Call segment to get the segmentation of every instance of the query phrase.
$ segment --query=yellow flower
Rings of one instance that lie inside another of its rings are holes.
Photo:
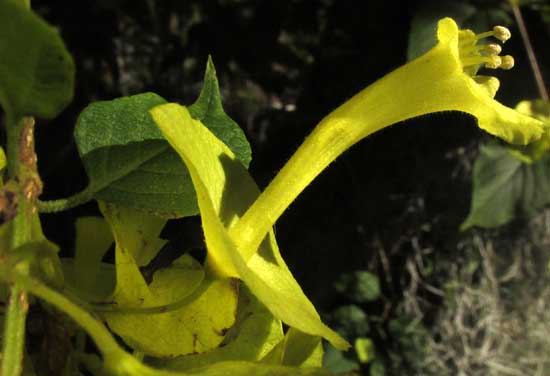
[[[503,41],[510,37],[506,28],[496,27],[493,31],[477,35],[468,30],[460,31],[453,19],[445,18],[439,22],[437,34],[438,44],[424,55],[387,75],[352,98],[323,119],[266,189],[261,194],[246,170],[235,158],[234,154],[201,123],[192,119],[185,107],[175,104],[160,105],[151,110],[152,116],[166,138],[181,157],[189,170],[197,195],[208,252],[207,264],[210,271],[219,277],[235,277],[241,279],[275,317],[303,332],[325,338],[338,348],[345,349],[350,345],[322,322],[310,301],[305,296],[281,257],[272,230],[274,223],[301,191],[325,168],[345,150],[368,135],[394,123],[425,114],[444,111],[463,111],[476,117],[480,127],[497,136],[514,143],[526,143],[541,137],[542,127],[539,121],[519,113],[492,100],[500,84],[496,78],[475,75],[481,65],[491,68],[510,68],[514,65],[511,57],[499,57],[500,47],[495,44],[481,46],[476,43],[479,39],[492,36]]]
[[[479,67],[510,69],[513,65],[513,58],[509,56],[499,57],[500,48],[499,44],[477,45],[480,39],[493,36],[502,41],[507,40],[510,36],[508,29],[497,25],[492,31],[476,35],[470,30],[459,30],[452,18],[444,18],[438,22],[437,36],[438,42],[429,52],[388,74],[353,97],[322,120],[231,232],[232,236],[243,239],[246,249],[255,249],[280,215],[306,186],[337,157],[351,146],[365,137],[387,126],[415,117],[431,113],[447,111],[459,111],[473,115],[482,129],[511,143],[526,144],[541,137],[543,130],[542,122],[503,105],[493,99],[499,87],[498,78],[476,75]]]

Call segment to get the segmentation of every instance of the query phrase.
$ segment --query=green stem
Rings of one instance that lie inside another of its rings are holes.
[[[2,356],[1,375],[17,376],[21,374],[23,365],[25,334],[25,325],[28,308],[28,299],[26,293],[18,283],[10,286],[10,295],[4,325],[4,334],[2,348]],[[25,122],[25,118],[16,119],[11,112],[7,110],[6,117],[7,143],[7,171],[10,179],[14,179],[18,176],[20,169],[19,149],[21,136]],[[9,250],[13,250],[28,241],[32,237],[28,220],[32,212],[29,204],[22,195],[18,195],[22,199],[18,207],[18,215],[13,219]]]
[[[38,200],[36,206],[39,212],[46,213],[51,213],[58,212],[70,209],[85,203],[89,201],[93,198],[93,191],[89,185],[86,189],[69,197],[62,199],[47,201],[42,201]]]
[[[517,0],[510,0],[511,6],[527,53],[540,96],[545,102],[549,102],[549,96],[547,91],[545,85],[541,70],[532,45],[530,41],[529,35],[520,9]]]
[[[20,375],[23,369],[23,363],[25,332],[25,324],[28,307],[28,300],[25,292],[17,283],[11,287],[4,327],[4,336],[3,343],[4,347],[2,355],[1,375]]]
[[[10,273],[10,279],[14,280],[25,288],[29,292],[56,307],[65,313],[78,323],[90,336],[98,346],[103,354],[117,354],[123,351],[104,325],[93,317],[90,313],[71,301],[62,294],[56,291],[51,289],[37,280],[19,273]]]
[[[19,168],[19,142],[21,134],[22,129],[21,122],[17,120],[11,111],[6,111],[6,124],[5,124],[7,140],[6,150],[7,166],[7,170],[9,178],[13,178],[17,175]]]

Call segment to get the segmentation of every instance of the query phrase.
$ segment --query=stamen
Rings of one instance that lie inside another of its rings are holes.
[[[503,26],[496,26],[493,28],[494,36],[494,37],[498,39],[504,43],[505,42],[509,39],[511,38],[511,33],[509,29]]]
[[[491,44],[484,45],[480,45],[480,50],[489,56],[494,56],[498,55],[502,52],[502,48],[499,44],[493,43],[489,43]]]
[[[495,69],[499,68],[502,64],[502,58],[499,56],[491,56],[489,57],[490,61],[486,62],[484,66],[487,68],[491,69]]]
[[[477,55],[479,56],[474,56],[462,58],[462,62],[463,68],[484,64],[484,67],[494,69],[499,68],[502,63],[502,60],[500,56],[487,56]]]
[[[490,37],[493,37],[504,43],[512,36],[510,30],[502,26],[495,26],[492,31],[476,34],[470,30],[460,30],[459,35],[459,52],[463,68],[465,73],[471,76],[475,76],[480,66],[491,69],[495,69],[499,68],[506,69],[511,69],[514,65],[514,59],[510,56],[498,56],[502,52],[502,48],[498,43],[476,44],[479,40]]]
[[[506,42],[507,40],[511,38],[511,33],[509,29],[503,26],[495,26],[492,31],[489,31],[478,34],[475,34],[475,40],[478,40],[486,38],[493,36],[494,37],[502,42]]]
[[[477,34],[475,34],[475,39],[476,41],[482,39],[490,37],[495,35],[494,28],[493,31],[489,31]]]
[[[513,57],[509,55],[506,55],[501,57],[501,63],[500,68],[506,70],[508,70],[514,67],[515,62]]]

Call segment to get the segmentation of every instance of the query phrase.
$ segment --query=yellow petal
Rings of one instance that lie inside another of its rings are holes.
[[[242,247],[239,239],[230,237],[225,226],[230,227],[237,223],[239,217],[259,194],[258,188],[227,146],[218,139],[201,123],[191,118],[186,108],[176,104],[168,104],[153,108],[150,113],[166,138],[183,160],[189,170],[197,195],[208,253],[207,259],[208,267],[219,275],[237,277],[244,281],[250,290],[271,312],[275,316],[290,326],[308,334],[321,336],[340,349],[347,349],[350,345],[336,333],[322,323],[317,312],[292,275],[281,257],[272,232],[268,229],[269,237],[261,246],[259,251]]]

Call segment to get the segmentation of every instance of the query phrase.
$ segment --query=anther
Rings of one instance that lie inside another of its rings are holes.
[[[506,55],[501,57],[501,61],[500,68],[506,70],[508,70],[514,67],[515,62],[513,57],[509,55]]]
[[[509,29],[503,26],[496,26],[493,28],[494,36],[494,37],[498,39],[504,43],[505,42],[509,39],[511,38],[511,33]]]
[[[502,58],[499,56],[491,56],[484,66],[487,68],[492,69],[496,69],[502,66]]]
[[[502,48],[499,44],[493,43],[489,43],[491,44],[484,45],[482,49],[482,50],[486,55],[490,56],[494,56],[498,55],[502,52]]]

